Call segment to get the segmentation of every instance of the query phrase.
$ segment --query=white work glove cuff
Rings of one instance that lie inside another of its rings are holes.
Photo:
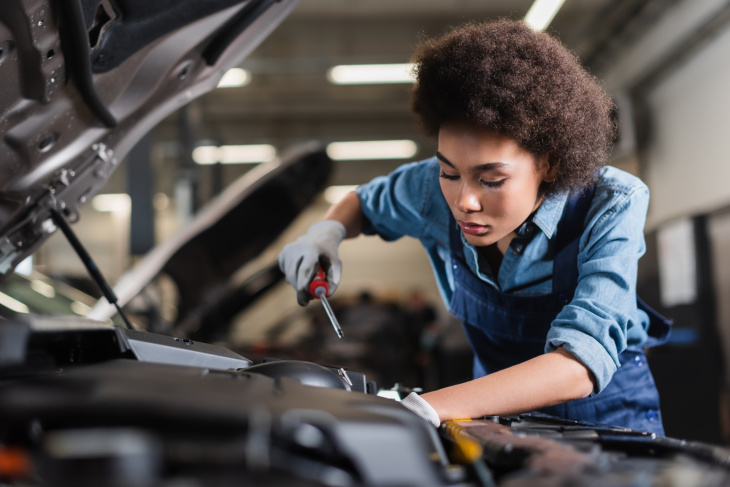
[[[430,423],[435,427],[439,427],[440,421],[438,414],[430,404],[416,393],[412,392],[400,403],[422,418]]]
[[[306,235],[319,239],[326,239],[336,245],[343,241],[346,235],[346,230],[344,226],[341,222],[334,220],[325,220],[312,224],[309,228]]]

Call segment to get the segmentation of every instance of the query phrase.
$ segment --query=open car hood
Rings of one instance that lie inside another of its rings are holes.
[[[163,118],[205,92],[213,90],[226,70],[240,63],[293,9],[299,0],[4,0],[0,1],[0,77],[3,87],[0,91],[0,276],[8,273],[57,229],[49,214],[54,206],[74,221],[80,207],[102,188],[114,169],[136,142]]]
[[[276,283],[283,277],[275,264],[267,271],[261,272],[239,289],[229,287],[229,279],[245,264],[260,254],[313,200],[324,188],[332,168],[332,162],[323,147],[313,141],[291,149],[278,158],[258,166],[241,177],[199,211],[195,218],[176,235],[157,246],[125,273],[114,288],[120,306],[124,306],[158,275],[163,273],[172,279],[179,293],[177,325],[194,315],[196,320],[203,321],[212,308],[218,308],[215,321],[220,326],[232,316],[222,317],[220,308],[234,307],[227,314],[234,314],[248,303],[253,294]],[[90,318],[106,320],[117,312],[105,298],[101,298],[90,314]]]

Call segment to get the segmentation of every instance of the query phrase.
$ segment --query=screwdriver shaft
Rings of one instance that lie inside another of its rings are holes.
[[[318,288],[316,293],[318,297],[322,303],[329,318],[339,338],[343,338],[344,334],[335,316],[333,311],[330,306],[326,297],[326,291],[322,288]]]

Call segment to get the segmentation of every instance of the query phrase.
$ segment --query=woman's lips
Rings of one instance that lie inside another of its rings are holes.
[[[487,231],[488,226],[478,224],[473,222],[465,222],[459,221],[458,223],[460,227],[465,234],[474,235],[484,235]]]

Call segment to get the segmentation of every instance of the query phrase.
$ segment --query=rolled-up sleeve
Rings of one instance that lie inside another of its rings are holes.
[[[437,166],[432,159],[403,165],[387,176],[378,177],[356,189],[356,193],[360,199],[363,217],[363,223],[362,232],[367,235],[378,235],[385,240],[390,241],[395,240],[403,236],[421,237],[424,229],[423,216],[424,207],[429,196],[433,197],[433,181],[439,182],[434,176]]]
[[[627,347],[627,330],[633,323],[643,321],[647,316],[636,308],[636,286],[638,261],[645,251],[645,244],[643,232],[649,200],[649,192],[645,185],[640,184],[630,188],[597,188],[586,230],[581,238],[578,259],[578,284],[572,301],[566,305],[553,321],[547,337],[546,352],[550,352],[561,346],[568,350],[591,371],[595,379],[594,395],[605,388],[620,365],[619,356]],[[634,323],[642,329],[645,323]]]

